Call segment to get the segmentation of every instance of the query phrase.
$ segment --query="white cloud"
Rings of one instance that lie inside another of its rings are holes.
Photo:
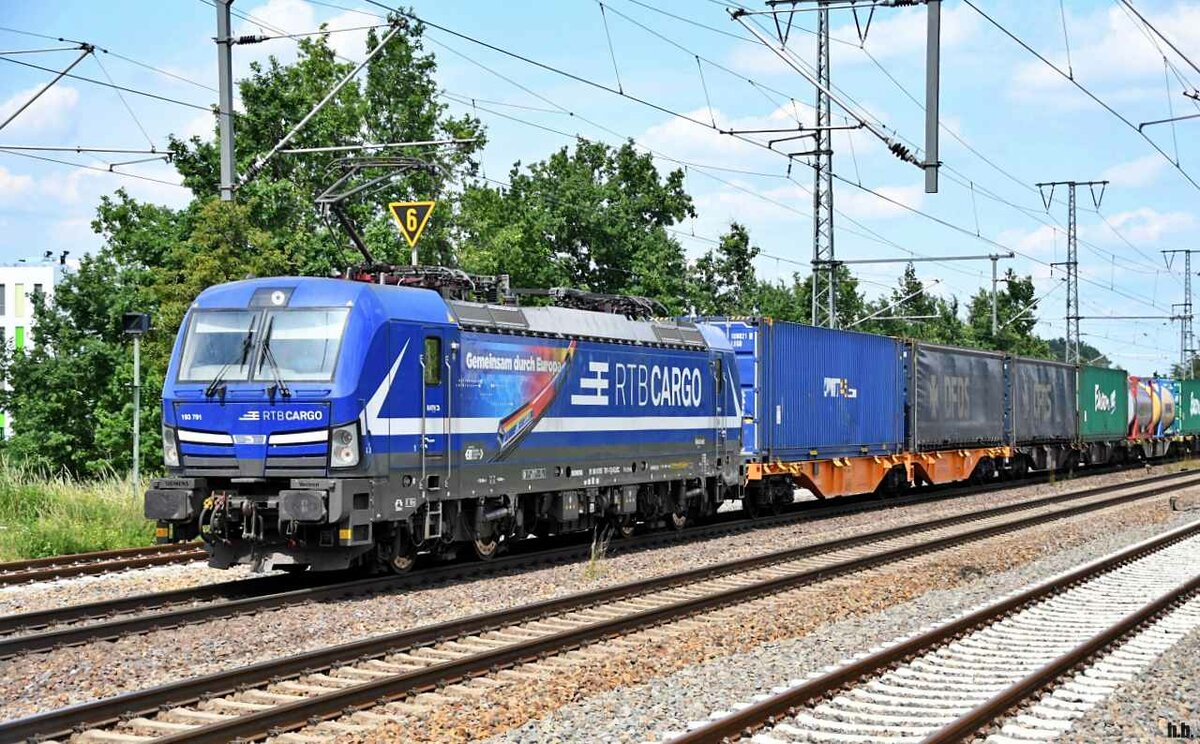
[[[877,60],[907,59],[923,66],[927,35],[927,11],[924,7],[877,11],[871,23],[864,46]],[[785,74],[795,76],[796,72],[769,49],[762,45],[739,44],[727,59],[730,67],[744,73],[763,76]],[[965,46],[975,38],[979,24],[976,14],[965,5],[942,8],[941,47],[943,53]],[[850,65],[869,63],[869,58],[859,50],[859,35],[852,20],[832,29],[831,64],[835,70]],[[793,28],[787,46],[800,59],[811,65],[815,57],[816,44],[813,32]],[[800,14],[799,18],[809,26],[808,14]],[[866,14],[860,10],[860,23],[866,23]],[[778,47],[778,41],[772,32],[768,36]]]
[[[5,129],[6,136],[12,136],[19,132],[27,135],[57,133],[66,128],[72,121],[71,115],[79,100],[79,94],[76,89],[60,83],[48,89],[26,109],[19,114]],[[0,104],[0,121],[5,120],[33,97],[43,86],[39,86],[19,91]]]
[[[923,203],[925,195],[922,183],[913,185],[873,187],[873,190],[900,204],[893,203],[872,194],[856,189],[842,189],[835,199],[835,206],[849,216],[858,219],[878,219],[902,216],[911,213],[903,205],[919,210]]]
[[[749,159],[757,160],[765,155],[779,163],[783,158],[764,152],[761,148],[734,137],[677,117],[672,117],[659,124],[652,126],[635,139],[644,147],[674,158],[730,167],[745,167]],[[796,123],[788,109],[780,108],[764,116],[731,118],[719,110],[704,108],[685,113],[688,117],[703,122],[715,120],[720,128],[740,130],[795,127]],[[799,107],[803,118],[804,107]]]
[[[44,249],[53,249],[57,252],[64,250],[69,250],[75,259],[100,247],[102,240],[91,228],[92,218],[85,215],[58,220],[51,225],[49,231],[49,240]]]
[[[1112,166],[1103,172],[1101,178],[1110,181],[1112,186],[1135,188],[1149,186],[1156,182],[1167,164],[1166,160],[1157,154],[1152,154]]]
[[[1055,257],[1057,253],[1065,244],[1065,235],[1057,227],[1050,225],[1044,225],[1030,231],[1015,229],[1002,231],[997,237],[997,242],[1003,245],[1010,246],[1021,253],[1042,258]]]
[[[186,141],[195,135],[203,141],[213,140],[216,124],[216,115],[211,112],[198,112],[196,115],[183,124],[180,130],[172,133],[177,137]]]
[[[1152,207],[1141,207],[1135,209],[1108,215],[1107,220],[1127,239],[1136,245],[1151,245],[1169,236],[1192,231],[1199,225],[1196,216],[1187,212],[1160,212]],[[1032,230],[1013,229],[1002,231],[997,237],[997,241],[1022,253],[1047,261],[1065,260],[1066,238],[1065,229],[1052,225],[1044,225]],[[1111,246],[1114,253],[1120,254],[1128,250],[1127,245],[1104,224],[1096,222],[1089,224],[1080,224],[1079,229],[1080,240],[1097,245]]]
[[[927,39],[927,10],[923,7],[894,10],[881,9],[877,11],[870,25],[865,45],[872,55],[881,61],[893,59],[906,59],[923,65]],[[979,18],[975,12],[963,4],[948,6],[943,3],[940,36],[942,54],[963,46],[975,38],[979,25]],[[834,43],[831,49],[833,65],[869,62],[868,57],[845,44]],[[854,23],[851,21],[830,31],[832,36],[857,44],[859,37]],[[859,11],[860,24],[866,22],[866,13]]]
[[[259,34],[270,36],[278,35],[280,31],[290,34],[313,32],[323,23],[317,17],[315,6],[301,0],[269,0],[264,4],[242,9],[251,20],[244,20],[235,26],[234,35]],[[377,23],[372,16],[352,11],[346,11],[322,21],[330,32],[329,45],[341,56],[356,61],[364,58],[367,32],[363,27]],[[250,61],[264,62],[271,54],[285,64],[296,60],[296,43],[292,40],[274,40],[250,47],[238,47],[247,52],[236,57],[235,76],[240,77],[248,75]]]
[[[1151,207],[1143,207],[1123,212],[1108,216],[1109,222],[1124,233],[1129,240],[1136,244],[1154,243],[1161,240],[1166,235],[1194,230],[1197,225],[1195,216],[1187,212],[1160,212]]]
[[[110,194],[119,187],[124,188],[133,198],[177,208],[183,207],[191,197],[191,191],[168,184],[182,182],[181,176],[169,165],[144,164],[137,166],[127,166],[118,170],[168,182],[168,183],[125,177],[116,173],[86,168],[58,168],[47,172],[35,180],[32,190],[43,199],[53,201],[63,206],[80,209],[90,215],[102,195]],[[108,167],[96,161],[87,164],[102,168]]]
[[[1086,81],[1104,81],[1117,84],[1151,77],[1161,87],[1163,70],[1162,55],[1141,24],[1136,25],[1120,6],[1114,5],[1101,12],[1080,17],[1068,12],[1067,23],[1071,39],[1070,67],[1076,78]],[[1143,10],[1143,15],[1158,28],[1167,29],[1185,54],[1200,55],[1200,5],[1178,3],[1157,13]],[[1041,61],[1033,60],[1021,64],[1013,79],[1015,93],[1026,95],[1055,90],[1071,84]],[[1058,51],[1043,54],[1065,72],[1069,69],[1066,51],[1060,43]]]
[[[27,175],[15,174],[0,166],[0,202],[14,201],[23,197],[27,199],[34,184],[34,179]]]

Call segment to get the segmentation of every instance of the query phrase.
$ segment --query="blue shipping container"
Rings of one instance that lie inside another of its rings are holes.
[[[905,434],[904,406],[906,378],[905,345],[896,339],[861,333],[831,330],[787,322],[758,319],[734,320],[717,319],[706,321],[725,330],[737,356],[743,394],[744,452],[764,460],[792,461],[901,452]]]

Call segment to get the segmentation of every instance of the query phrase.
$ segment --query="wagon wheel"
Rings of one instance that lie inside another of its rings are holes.
[[[743,491],[742,506],[743,511],[750,519],[756,519],[763,514],[763,509],[758,494],[762,492],[753,492]]]

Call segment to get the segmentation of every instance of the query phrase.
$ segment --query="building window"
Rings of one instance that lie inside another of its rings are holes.
[[[39,294],[43,293],[43,284],[39,283],[34,283],[34,294]]]
[[[14,290],[14,313],[16,317],[25,317],[25,305],[26,297],[23,283],[16,283]]]
[[[25,339],[25,329],[21,326],[16,326],[14,329],[14,339],[15,349],[19,351],[24,349]]]
[[[5,300],[6,295],[5,291],[6,287],[4,284],[0,284],[0,316],[4,315],[6,311]]]

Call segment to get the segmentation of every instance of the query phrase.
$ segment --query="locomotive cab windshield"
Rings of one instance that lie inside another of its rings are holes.
[[[333,378],[349,312],[349,308],[282,308],[266,310],[198,310],[191,316],[184,341],[178,379],[180,383],[261,382],[289,381],[296,382],[330,382]]]

